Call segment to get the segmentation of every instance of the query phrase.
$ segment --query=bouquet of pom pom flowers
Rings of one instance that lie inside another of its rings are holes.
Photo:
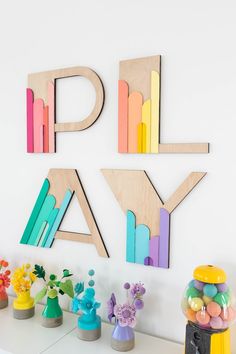
[[[0,309],[2,309],[8,306],[8,296],[6,292],[6,287],[7,289],[10,285],[10,280],[9,276],[11,272],[7,268],[9,264],[8,263],[8,262],[4,260],[0,260]]]
[[[126,351],[131,350],[134,346],[134,333],[133,329],[136,324],[136,316],[137,310],[140,310],[144,307],[143,296],[146,292],[143,284],[139,282],[131,285],[128,283],[123,284],[126,291],[127,301],[123,304],[117,304],[115,295],[112,293],[111,297],[107,303],[108,307],[108,318],[111,323],[113,316],[115,319],[115,328],[112,335],[112,348],[118,351]]]

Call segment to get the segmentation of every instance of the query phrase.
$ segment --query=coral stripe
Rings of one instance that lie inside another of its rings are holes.
[[[27,102],[27,152],[29,153],[33,153],[34,151],[34,145],[33,138],[34,134],[33,119],[33,91],[29,88],[27,88],[26,96]]]
[[[38,153],[42,153],[43,151],[43,123],[44,107],[44,103],[42,99],[36,99],[34,102],[33,110],[34,130],[34,152]]]
[[[118,152],[123,153],[127,153],[128,151],[128,84],[123,80],[119,80],[118,85]]]
[[[54,128],[55,122],[54,111],[55,109],[54,104],[55,106],[54,99],[54,84],[51,82],[49,82],[48,85],[48,99],[49,113],[48,118],[49,116],[48,122],[49,140],[49,152],[51,153],[55,152],[55,133]]]
[[[138,125],[141,121],[142,111],[142,95],[138,92],[135,92],[131,93],[128,99],[128,152],[131,153],[137,153],[138,151]]]
[[[45,106],[44,109],[43,127],[43,149],[44,153],[48,153],[49,151],[49,134],[48,119],[49,107],[47,106]]]

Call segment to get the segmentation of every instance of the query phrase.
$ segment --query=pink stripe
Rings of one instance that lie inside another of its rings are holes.
[[[27,88],[26,96],[27,100],[27,152],[29,153],[33,153],[34,151],[33,129],[33,91],[29,88]]]
[[[121,80],[119,80],[118,85],[118,152],[121,153],[127,153],[128,151],[128,85],[125,81]]]
[[[38,153],[42,153],[43,151],[43,125],[44,107],[44,103],[42,99],[36,99],[34,102],[34,108],[33,112],[34,122],[34,152]]]
[[[51,82],[49,82],[48,85],[48,104],[49,108],[48,117],[48,131],[49,137],[48,135],[49,143],[49,153],[54,153],[55,151],[55,134],[54,127],[55,123],[54,104],[54,84]]]

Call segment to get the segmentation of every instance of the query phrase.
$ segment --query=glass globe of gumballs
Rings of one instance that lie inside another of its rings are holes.
[[[209,265],[196,267],[193,274],[193,279],[189,282],[184,294],[182,301],[182,310],[188,321],[186,328],[186,335],[185,354],[193,354],[197,353],[206,354],[210,354],[214,353],[221,354],[230,354],[230,335],[229,328],[236,319],[236,308],[235,299],[231,290],[226,282],[226,275],[223,269]]]

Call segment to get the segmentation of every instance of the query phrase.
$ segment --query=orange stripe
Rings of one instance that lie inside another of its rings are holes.
[[[129,97],[128,100],[128,152],[131,153],[137,153],[138,151],[138,125],[141,121],[142,115],[142,95],[138,92],[132,92]]]
[[[119,80],[118,83],[118,152],[123,153],[129,152],[128,151],[128,84],[123,80]]]
[[[44,136],[43,143],[44,141],[43,149],[44,153],[48,153],[49,151],[49,140],[48,119],[49,107],[47,106],[45,106],[44,111],[43,125],[44,129],[43,132]]]

